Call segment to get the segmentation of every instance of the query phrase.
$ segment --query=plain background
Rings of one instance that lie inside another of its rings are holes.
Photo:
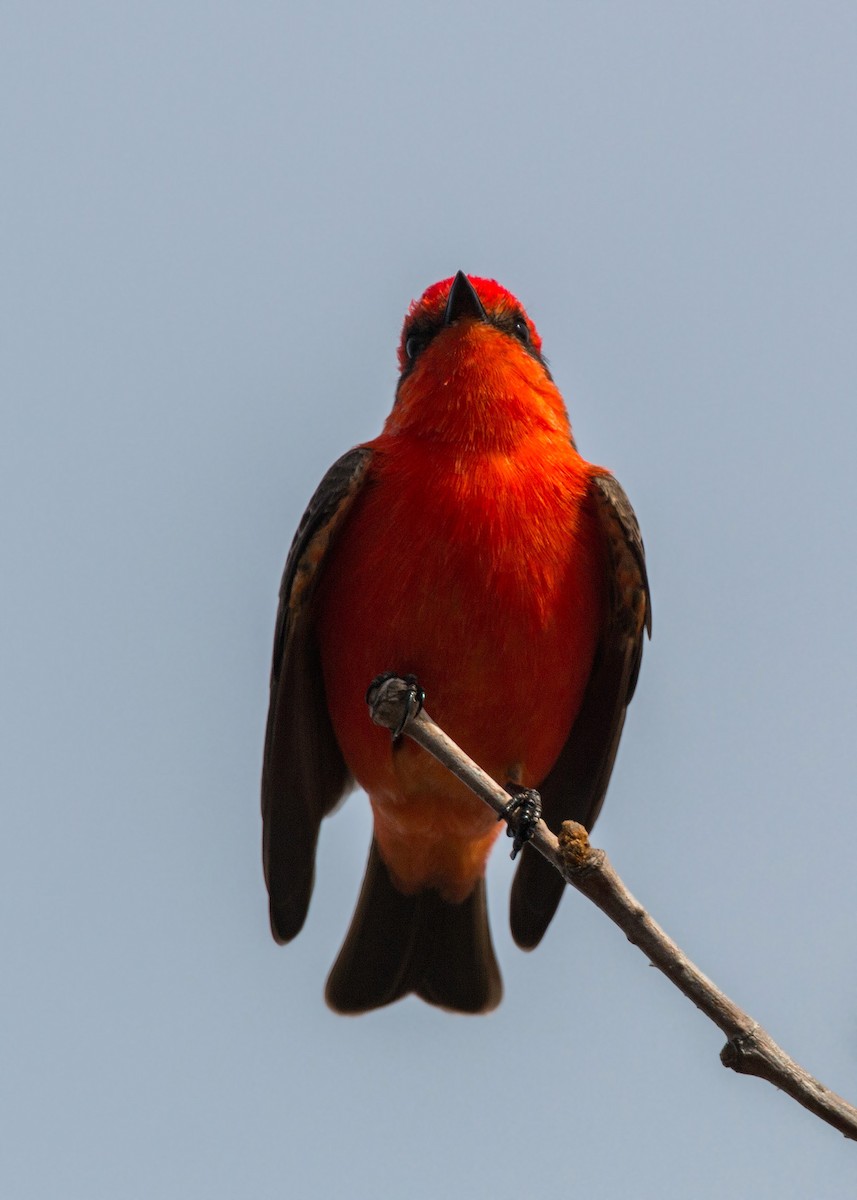
[[[311,490],[340,451],[378,432],[395,388],[395,344],[408,301],[456,269],[496,277],[523,300],[537,324],[584,454],[614,470],[633,500],[647,540],[655,625],[597,838],[633,890],[692,957],[829,1086],[857,1101],[857,921],[855,452],[857,368],[857,10],[853,3],[196,3],[3,3],[0,42],[3,434],[0,467],[2,669],[2,1089],[0,1191],[10,1198],[444,1197],[837,1197],[855,1194],[857,1149],[770,1087],[720,1068],[721,1037],[584,899],[569,893],[542,947],[527,957],[511,945],[505,918],[511,869],[502,843],[490,866],[490,901],[507,998],[490,1018],[451,1018],[412,999],[360,1020],[337,1019],[324,1008],[321,988],[354,906],[369,838],[368,804],[357,794],[324,829],[316,893],[304,934],[285,950],[270,940],[260,865],[258,785],[276,592],[288,543]]]

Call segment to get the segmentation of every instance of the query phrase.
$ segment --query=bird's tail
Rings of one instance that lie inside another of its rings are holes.
[[[387,1005],[412,992],[438,1008],[467,1013],[483,1013],[495,1008],[502,997],[502,982],[493,949],[488,922],[484,879],[480,879],[472,893],[461,903],[448,903],[434,889],[407,896],[396,889],[373,841],[361,893],[349,931],[326,984],[326,999],[331,1008],[340,1013],[354,1015]]]

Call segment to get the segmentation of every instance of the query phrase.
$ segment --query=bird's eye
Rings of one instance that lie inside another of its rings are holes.
[[[530,334],[528,325],[526,321],[523,317],[519,316],[513,320],[513,330],[516,337],[520,340],[523,345],[528,346],[530,343]]]
[[[407,338],[405,345],[405,352],[409,361],[413,361],[424,347],[426,341],[421,337],[416,335],[412,335]]]

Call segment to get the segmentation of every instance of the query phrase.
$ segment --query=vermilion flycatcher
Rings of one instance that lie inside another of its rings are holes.
[[[406,736],[396,740],[369,720],[365,698],[368,683],[382,671],[415,676],[429,696],[434,720],[499,783],[539,788],[548,825],[572,818],[591,828],[604,798],[651,618],[642,540],[632,508],[613,475],[578,455],[564,405],[542,355],[540,336],[518,301],[496,282],[459,274],[429,288],[406,315],[399,353],[401,372],[394,406],[379,437],[344,454],[325,475],[300,523],[285,566],[276,628],[262,787],[263,853],[273,935],[284,943],[300,932],[309,906],[319,825],[355,780],[367,791],[374,815],[374,835],[357,910],[325,989],[329,1005],[344,1014],[368,1011],[413,992],[431,1004],[463,1012],[487,1012],[499,1002],[502,988],[487,921],[484,871],[499,825],[492,811]],[[530,847],[525,847],[511,893],[511,927],[517,944],[529,949],[539,943],[564,890],[560,875]]]

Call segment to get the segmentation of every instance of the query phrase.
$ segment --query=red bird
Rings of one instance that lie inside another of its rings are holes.
[[[395,739],[368,719],[366,686],[382,671],[415,676],[428,695],[434,719],[499,783],[540,789],[547,824],[575,819],[591,829],[603,801],[651,619],[642,540],[632,508],[615,478],[577,453],[565,407],[543,357],[538,332],[518,301],[495,281],[458,274],[429,288],[406,315],[399,353],[401,372],[393,408],[379,437],[344,454],[325,475],[298,527],[284,571],[275,638],[262,787],[263,853],[273,937],[284,943],[300,932],[309,906],[319,825],[355,780],[369,794],[375,833],[353,922],[327,983],[326,1000],[335,1011],[359,1014],[411,994],[451,1011],[484,1012],[498,1005],[503,990],[488,928],[484,875],[487,858],[500,827],[491,810],[406,737]],[[538,944],[563,894],[562,878],[534,849],[525,846],[512,890],[511,927],[519,946]]]

